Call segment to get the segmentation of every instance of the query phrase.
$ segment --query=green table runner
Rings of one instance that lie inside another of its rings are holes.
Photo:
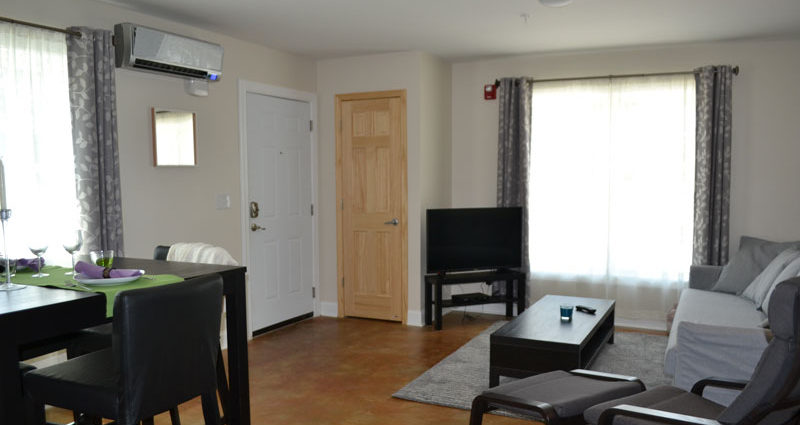
[[[112,317],[114,301],[117,294],[123,291],[133,289],[139,289],[169,284],[179,282],[185,280],[181,277],[176,275],[167,274],[157,275],[147,275],[131,282],[118,285],[106,286],[101,286],[83,285],[91,289],[90,291],[80,287],[70,286],[66,282],[75,282],[71,275],[64,275],[71,269],[57,266],[45,266],[42,272],[50,274],[50,276],[39,278],[32,277],[33,273],[31,270],[18,271],[12,278],[12,282],[18,284],[40,286],[47,286],[79,291],[89,292],[96,292],[105,294],[107,306],[106,317]]]

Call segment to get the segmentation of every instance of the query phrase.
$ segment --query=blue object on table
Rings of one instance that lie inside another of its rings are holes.
[[[560,305],[560,317],[561,321],[567,322],[572,320],[573,312],[573,306],[571,305]]]

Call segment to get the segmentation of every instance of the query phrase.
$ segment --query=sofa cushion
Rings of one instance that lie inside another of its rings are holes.
[[[783,251],[770,262],[766,267],[745,289],[742,293],[742,297],[750,299],[760,308],[767,294],[774,285],[776,280],[782,273],[786,267],[796,259],[800,257],[800,250],[794,248],[790,248]]]
[[[795,277],[800,276],[800,257],[798,257],[785,267],[784,269],[776,278],[769,289],[761,305],[761,309],[767,316],[769,312],[769,302],[773,293],[773,292],[778,284],[788,279]]]
[[[758,328],[766,317],[751,300],[736,295],[717,292],[686,288],[682,291],[672,328],[669,337],[665,357],[665,372],[670,375],[674,374],[676,362],[676,353],[677,327],[680,322],[685,321],[708,325],[727,326],[725,327]]]
[[[775,257],[783,251],[791,247],[800,247],[800,242],[785,242],[779,243],[746,236],[741,236],[739,250],[723,269],[717,282],[712,288],[713,291],[740,294]]]

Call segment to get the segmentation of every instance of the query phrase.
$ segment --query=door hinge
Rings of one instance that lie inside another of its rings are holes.
[[[342,277],[342,287],[346,286],[345,285],[345,279],[346,278]]]
[[[313,216],[314,214],[314,206],[312,203],[310,206],[310,215]]]
[[[310,120],[309,123],[309,131],[312,131],[313,133],[313,120]]]
[[[316,293],[315,289],[317,288],[313,287],[311,288],[312,290],[312,298],[315,298],[316,297]]]
[[[344,210],[344,201],[342,197],[341,202],[341,210]]]

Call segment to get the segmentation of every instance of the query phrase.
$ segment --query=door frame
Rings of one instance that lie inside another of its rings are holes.
[[[319,264],[319,242],[318,235],[319,227],[318,223],[319,211],[317,183],[318,169],[317,165],[318,149],[318,138],[317,99],[316,94],[292,89],[245,80],[238,78],[240,174],[240,206],[242,253],[244,265],[247,266],[249,261],[249,232],[248,197],[249,189],[247,160],[248,156],[247,147],[247,125],[246,118],[247,114],[246,95],[251,93],[290,100],[306,102],[309,104],[311,120],[313,124],[310,134],[310,143],[311,201],[315,211],[311,217],[312,261],[312,287],[316,294],[313,300],[313,313],[315,317],[320,315]],[[246,282],[247,294],[247,329],[248,338],[252,339],[252,302],[250,296],[250,282],[248,273]]]
[[[335,128],[336,150],[336,201],[343,199],[342,172],[342,124],[341,107],[343,101],[378,99],[382,98],[399,97],[401,102],[401,113],[400,134],[401,149],[405,164],[405,168],[401,185],[402,189],[401,210],[401,275],[401,321],[402,325],[407,325],[408,307],[408,159],[407,136],[407,93],[406,89],[396,90],[350,93],[335,95]],[[343,318],[345,301],[344,290],[340,284],[344,278],[343,216],[342,218],[341,208],[336,208],[337,214],[337,278],[336,282],[338,298],[338,317]]]

